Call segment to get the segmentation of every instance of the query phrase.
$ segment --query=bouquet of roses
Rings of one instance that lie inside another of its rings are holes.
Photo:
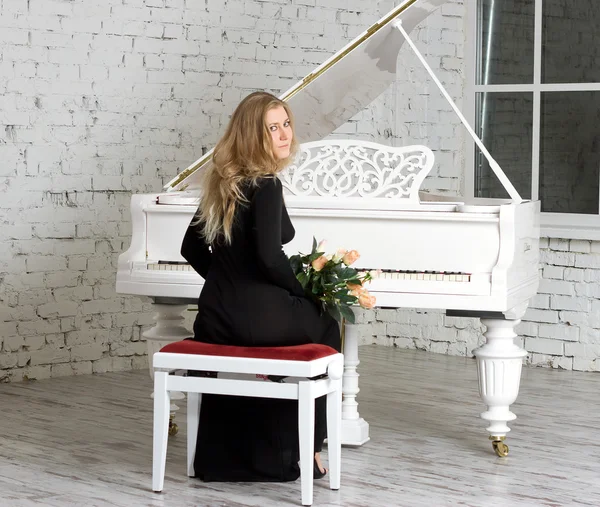
[[[325,241],[318,243],[313,237],[312,253],[305,255],[301,253],[290,257],[290,263],[295,274],[305,291],[306,295],[318,304],[322,313],[326,311],[339,322],[343,318],[352,324],[356,321],[351,305],[358,303],[362,308],[372,308],[375,304],[375,297],[369,294],[363,285],[375,276],[370,272],[360,272],[350,266],[361,256],[356,250],[347,251],[339,248],[335,254],[326,255],[324,251]]]

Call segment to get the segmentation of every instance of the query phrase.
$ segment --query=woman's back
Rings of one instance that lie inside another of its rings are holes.
[[[262,178],[256,186],[247,185],[245,191],[247,202],[238,206],[233,227],[231,245],[222,241],[214,246],[211,253],[201,234],[201,224],[190,227],[184,239],[181,253],[205,279],[205,285],[200,295],[194,330],[197,339],[213,343],[248,345],[287,345],[320,341],[324,333],[323,324],[327,323],[327,327],[338,326],[334,321],[320,318],[316,305],[304,297],[304,291],[293,273],[288,258],[283,251],[282,245],[294,238],[294,230],[284,205],[281,184],[277,178]]]
[[[246,201],[238,204],[232,229],[232,238],[231,245],[219,240],[212,248],[212,276],[240,281],[270,282],[273,278],[272,269],[281,259],[285,263],[277,265],[283,277],[287,277],[289,262],[279,256],[282,245],[292,240],[294,236],[294,230],[282,200],[281,182],[276,178],[261,178],[255,186],[249,183],[244,184],[243,191]],[[294,282],[291,286],[285,285],[287,289],[297,287]],[[278,284],[276,279],[273,283]]]

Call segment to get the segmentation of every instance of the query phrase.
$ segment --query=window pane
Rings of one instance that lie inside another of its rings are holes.
[[[543,37],[542,60],[542,82],[547,83],[574,82],[600,82],[600,60],[598,56],[598,48],[600,44],[600,34],[597,29],[600,24],[600,2],[596,0],[545,0],[543,4]]]
[[[540,197],[543,211],[550,212],[598,214],[599,189],[600,137],[598,126],[600,122],[600,92],[548,92],[541,95]]]
[[[479,30],[478,45],[479,56],[478,75],[478,84],[520,84],[533,82],[533,51],[534,29],[534,0],[481,0],[479,4],[478,23]]]
[[[525,200],[531,198],[532,109],[533,105],[531,93],[488,93],[477,93],[477,116],[480,120],[477,126],[477,133],[492,156],[498,163],[516,189]],[[509,198],[508,194],[493,172],[481,151],[476,147],[475,164],[475,197]]]

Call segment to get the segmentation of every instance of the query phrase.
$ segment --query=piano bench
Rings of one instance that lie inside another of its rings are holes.
[[[315,415],[315,398],[327,395],[327,422],[330,489],[336,490],[340,488],[341,472],[341,418],[343,355],[328,346],[316,344],[276,347],[246,347],[206,344],[192,339],[169,343],[153,356],[154,381],[153,456],[152,489],[157,493],[163,490],[166,461],[169,421],[170,393],[176,391],[187,393],[187,460],[188,476],[194,477],[193,461],[196,445],[202,393],[298,400],[298,409],[301,492],[302,505],[311,505],[313,500],[314,429]],[[249,374],[248,378],[239,379],[174,375],[175,370],[191,370],[233,374]],[[296,383],[267,382],[256,378],[258,374],[302,378]]]

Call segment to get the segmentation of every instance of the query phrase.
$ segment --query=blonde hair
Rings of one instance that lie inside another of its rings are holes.
[[[254,92],[242,100],[233,113],[225,132],[214,149],[210,166],[204,172],[202,184],[202,194],[197,221],[204,224],[202,233],[207,243],[211,245],[218,241],[224,240],[226,244],[231,244],[236,209],[239,203],[247,202],[241,187],[247,182],[255,186],[260,178],[274,176],[288,164],[297,150],[297,142],[294,135],[290,147],[290,155],[285,159],[278,159],[272,150],[272,138],[266,122],[266,115],[269,110],[283,106],[288,116],[294,133],[294,125],[291,110],[287,104],[273,95],[266,92]]]

